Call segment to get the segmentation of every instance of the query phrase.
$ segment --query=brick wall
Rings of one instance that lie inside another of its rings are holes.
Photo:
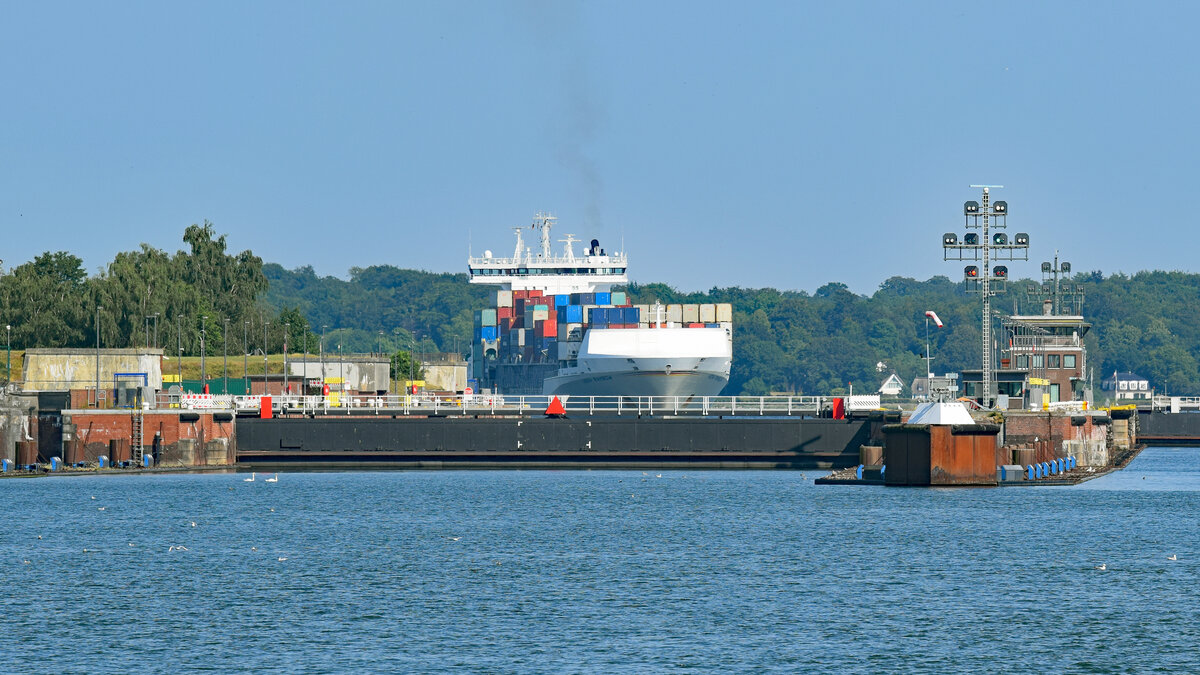
[[[151,453],[156,432],[162,439],[159,463],[166,465],[198,466],[234,463],[234,421],[215,421],[213,413],[201,412],[189,413],[148,411],[143,414],[143,447],[145,453]],[[78,444],[77,455],[84,461],[95,461],[99,455],[109,455],[109,441],[115,439],[131,441],[133,430],[133,414],[129,411],[63,410],[64,422],[70,421],[75,427],[73,442]],[[185,416],[196,416],[195,420],[181,419]]]

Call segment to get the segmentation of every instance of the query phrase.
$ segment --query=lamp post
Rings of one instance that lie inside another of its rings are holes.
[[[223,346],[223,394],[228,396],[228,371],[227,362],[228,352],[227,347],[229,319],[224,317]]]
[[[337,346],[337,350],[339,358],[339,385],[340,391],[344,393],[345,389],[344,374],[344,359],[341,353],[341,346],[340,342]]]
[[[324,388],[326,380],[326,374],[323,350],[323,344],[325,336],[325,330],[327,329],[327,325],[322,325],[322,332],[319,345],[321,366],[321,392],[324,396]]]
[[[152,316],[154,321],[153,332],[153,346],[156,350],[159,346],[158,341],[158,321],[160,314],[156,313]]]
[[[408,387],[410,392],[416,387],[413,383],[414,379],[415,343],[416,335],[415,331],[410,332],[410,343],[411,345],[409,358],[410,364],[410,377],[408,383]]]
[[[11,325],[6,325],[6,341],[7,357],[6,380],[6,385],[11,384]]]
[[[265,396],[269,391],[267,383],[268,359],[267,350],[268,330],[269,322],[266,321],[264,316],[263,326],[264,330],[264,341],[263,345],[264,359],[264,368],[263,375],[264,381],[263,390]]]
[[[307,365],[308,361],[307,342],[308,325],[307,320],[303,326],[303,350],[304,354],[301,392],[302,396],[307,394]]]
[[[248,376],[248,330],[250,322],[249,320],[244,320],[244,344],[243,353],[244,357],[243,374],[245,393],[249,395],[250,391]]]
[[[201,393],[208,393],[208,385],[206,376],[205,359],[205,354],[206,322],[207,316],[202,314],[202,327],[200,333],[201,357]]]
[[[182,393],[182,358],[183,352],[181,326],[181,315],[177,315],[177,336],[178,358],[177,364],[178,372],[178,381]]]
[[[99,322],[100,312],[104,307],[97,305],[96,310],[96,364],[95,402],[96,408],[100,407],[99,399],[100,385],[100,329]]]
[[[288,355],[288,334],[290,331],[290,322],[285,322],[285,327],[283,343],[284,361],[284,393],[291,393],[288,384],[289,380],[288,367],[288,363],[287,359]]]

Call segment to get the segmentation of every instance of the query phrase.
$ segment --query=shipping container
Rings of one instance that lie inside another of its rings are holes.
[[[543,321],[548,319],[550,314],[549,309],[544,306],[539,306],[531,311],[531,317],[533,321]]]
[[[701,304],[699,307],[699,321],[705,323],[712,323],[716,322],[716,306],[713,304]]]
[[[683,319],[683,315],[682,306],[677,304],[668,304],[666,312],[666,321],[674,323],[681,323]]]
[[[512,290],[514,304],[518,299],[523,300],[528,298],[528,290]]]
[[[596,293],[580,293],[580,299],[579,303],[583,305],[592,305],[599,304],[596,300]]]
[[[732,305],[728,303],[720,303],[716,305],[716,322],[732,322]]]
[[[695,323],[699,322],[699,310],[698,305],[692,304],[686,304],[682,306],[682,322],[687,323]]]
[[[611,300],[611,293],[607,292],[596,292],[595,295],[595,303],[599,305],[610,305],[612,301]]]
[[[568,294],[558,294],[554,296],[554,304],[556,307],[561,306],[565,306],[569,304],[570,298]]]
[[[513,303],[513,292],[510,290],[494,290],[491,295],[491,304],[495,307],[512,307]]]
[[[721,324],[717,323],[707,323],[706,325],[705,323],[705,327],[712,328],[719,328]]]
[[[531,299],[543,297],[543,291],[539,289],[529,289],[527,297]]]
[[[526,308],[527,302],[528,302],[526,298],[515,298],[513,303],[514,315],[520,315],[524,314]]]
[[[496,326],[485,326],[481,328],[482,332],[482,337],[484,340],[493,341],[497,339],[498,334]]]
[[[624,306],[628,304],[627,293],[623,291],[614,291],[611,295],[611,301],[613,305]]]
[[[502,320],[506,318],[511,319],[514,315],[514,311],[512,307],[500,307],[496,309],[497,313],[497,317],[498,321]]]
[[[640,312],[638,308],[634,307],[626,307],[621,309],[622,319],[623,323],[630,324],[637,324],[640,320]]]
[[[546,338],[550,336],[557,337],[557,322],[552,320],[541,320],[536,323],[536,336],[539,338]]]
[[[495,327],[497,324],[497,310],[493,308],[488,308],[480,311],[482,325],[488,327]]]
[[[567,305],[565,308],[565,321],[568,323],[582,323],[584,319],[582,306],[578,305]]]
[[[687,326],[689,328],[701,328],[705,327],[705,325],[701,323],[688,323]]]

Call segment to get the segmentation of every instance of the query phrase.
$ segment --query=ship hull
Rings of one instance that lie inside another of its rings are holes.
[[[728,376],[716,373],[700,372],[681,372],[675,373],[636,371],[573,374],[553,376],[546,379],[543,384],[543,393],[549,395],[628,396],[714,396],[719,394],[728,381]]]

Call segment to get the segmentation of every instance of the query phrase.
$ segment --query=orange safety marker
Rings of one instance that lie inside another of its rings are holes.
[[[560,399],[554,395],[544,414],[548,417],[565,417],[566,413],[565,409]]]

